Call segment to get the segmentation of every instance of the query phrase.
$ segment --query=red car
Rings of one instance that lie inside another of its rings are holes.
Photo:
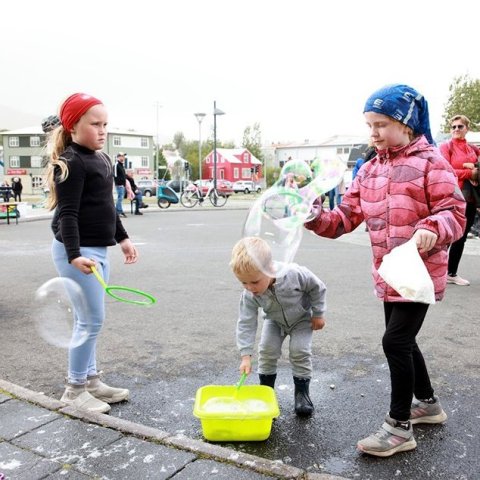
[[[217,179],[217,189],[220,195],[228,197],[234,193],[233,190],[232,183],[228,181],[221,179]],[[209,180],[198,180],[194,182],[195,185],[200,186],[202,195],[206,195],[209,189],[212,185],[213,181]]]

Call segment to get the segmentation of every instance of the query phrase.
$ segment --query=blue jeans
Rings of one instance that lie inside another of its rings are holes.
[[[330,210],[333,210],[335,206],[335,200],[336,190],[335,188],[327,192],[327,194],[329,201],[329,206]]]
[[[67,255],[63,244],[54,238],[52,246],[52,257],[59,276],[71,279],[79,285],[83,293],[87,308],[78,308],[74,304],[75,322],[72,336],[73,342],[87,330],[89,335],[82,344],[69,349],[68,357],[68,383],[73,384],[85,384],[88,376],[97,374],[96,357],[96,345],[97,337],[102,327],[105,315],[105,291],[93,274],[87,275],[68,263]],[[83,256],[94,259],[97,263],[97,269],[107,284],[108,282],[110,266],[107,254],[107,247],[81,247],[80,251]]]
[[[134,200],[136,203],[135,208],[135,212],[139,212],[139,208],[143,205],[143,195],[140,190],[138,193],[135,193],[135,197]]]
[[[119,213],[124,213],[123,210],[123,201],[125,194],[125,186],[120,185],[116,185],[117,196],[116,207],[116,211]]]

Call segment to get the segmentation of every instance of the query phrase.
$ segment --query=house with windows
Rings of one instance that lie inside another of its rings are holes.
[[[30,127],[16,130],[2,132],[3,146],[3,177],[9,180],[15,176],[21,178],[23,186],[23,193],[28,195],[35,194],[42,194],[44,190],[45,175],[48,158],[46,146],[46,136],[40,127]],[[126,153],[126,168],[132,172],[136,180],[145,179],[153,179],[154,169],[154,136],[148,133],[129,130],[122,130],[113,128],[108,132],[107,139],[103,151],[109,155],[113,162],[118,152]]]
[[[235,148],[231,149],[219,148],[216,151],[217,156],[216,167],[216,175],[217,179],[222,179],[234,182],[241,180],[252,180],[257,181],[262,178],[262,162],[253,155],[246,148]],[[202,168],[202,178],[214,178],[215,163],[213,150],[205,157]]]
[[[283,167],[284,163],[290,159],[307,161],[305,162],[309,163],[317,158],[322,159],[332,158],[336,156],[345,161],[350,169],[353,167],[357,158],[361,155],[368,143],[368,137],[363,136],[335,135],[323,141],[310,143],[307,139],[304,143],[277,145],[275,148],[275,167]]]

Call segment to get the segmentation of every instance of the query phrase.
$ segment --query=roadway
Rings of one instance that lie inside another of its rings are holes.
[[[474,480],[480,477],[480,443],[478,433],[479,364],[477,299],[480,287],[479,257],[480,240],[469,240],[459,273],[473,283],[470,287],[449,286],[445,301],[431,308],[419,339],[430,368],[434,384],[450,420],[443,426],[415,426],[418,449],[386,459],[373,458],[356,453],[355,442],[378,428],[388,407],[389,375],[381,345],[383,315],[381,302],[374,298],[370,269],[370,250],[366,231],[359,230],[337,241],[322,239],[305,232],[296,260],[318,274],[328,286],[327,328],[314,334],[314,378],[310,392],[317,409],[314,417],[307,420],[298,419],[293,412],[293,385],[286,355],[281,361],[276,389],[282,415],[274,423],[271,437],[266,442],[230,443],[228,447],[319,473],[328,473],[354,479],[420,478],[454,480]],[[201,386],[209,384],[232,384],[237,381],[239,360],[234,338],[237,306],[241,287],[231,273],[228,264],[232,246],[240,237],[247,209],[241,208],[145,210],[142,217],[129,216],[124,222],[141,255],[139,264],[123,266],[119,249],[111,248],[112,270],[111,283],[139,288],[158,296],[158,304],[152,308],[129,306],[107,299],[107,319],[99,344],[99,364],[109,382],[131,388],[131,402],[113,407],[111,415],[196,439],[203,438],[200,423],[192,414],[195,391]],[[48,220],[0,226],[0,261],[2,266],[0,310],[2,320],[0,378],[56,398],[62,395],[67,353],[44,342],[35,328],[36,288],[56,274],[50,258],[51,235]],[[246,382],[257,383],[257,378],[252,376]]]

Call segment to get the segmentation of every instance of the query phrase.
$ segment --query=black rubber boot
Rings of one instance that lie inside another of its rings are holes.
[[[261,385],[263,385],[271,387],[273,390],[277,375],[277,374],[266,375],[264,374],[259,374],[260,384]]]
[[[311,416],[314,411],[314,407],[309,395],[309,389],[310,379],[306,378],[293,377],[294,381],[295,389],[295,413],[299,416]]]

